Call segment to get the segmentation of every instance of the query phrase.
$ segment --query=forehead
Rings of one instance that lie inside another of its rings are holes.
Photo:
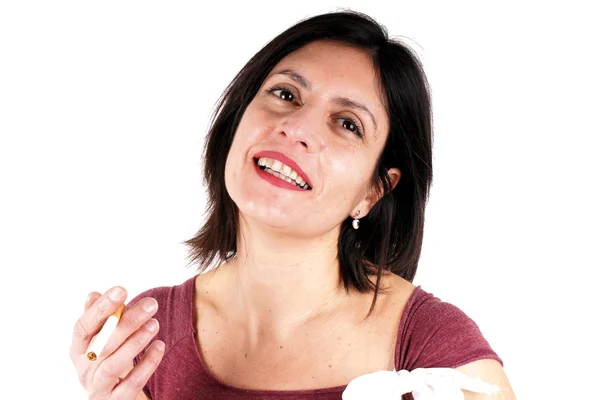
[[[336,96],[346,97],[366,105],[371,110],[375,117],[380,131],[387,126],[387,114],[382,99],[382,90],[377,72],[374,67],[372,57],[364,50],[358,49],[342,43],[327,41],[316,41],[308,44],[285,57],[271,70],[270,77],[279,71],[290,69],[302,75],[310,86],[310,91],[320,91],[332,98]]]

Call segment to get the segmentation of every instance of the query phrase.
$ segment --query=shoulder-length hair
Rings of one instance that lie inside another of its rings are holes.
[[[239,123],[247,107],[272,69],[286,56],[311,42],[319,40],[336,41],[365,51],[371,56],[379,81],[389,121],[389,134],[373,174],[373,184],[382,189],[383,196],[362,220],[360,230],[352,229],[350,216],[342,224],[338,247],[339,268],[345,289],[353,288],[364,293],[375,291],[370,313],[374,308],[384,270],[392,272],[411,282],[416,274],[423,238],[425,207],[432,178],[432,145],[431,112],[429,88],[421,63],[411,49],[400,42],[389,38],[386,28],[368,16],[357,12],[345,11],[318,15],[302,21],[280,34],[254,55],[229,84],[217,104],[206,139],[204,153],[204,177],[208,191],[207,220],[194,237],[183,243],[188,246],[190,262],[198,263],[200,273],[212,265],[228,260],[235,256],[238,230],[238,208],[227,193],[224,176],[226,159]],[[400,168],[401,178],[393,190],[387,171],[391,167]],[[369,277],[373,275],[377,276],[375,283]]]

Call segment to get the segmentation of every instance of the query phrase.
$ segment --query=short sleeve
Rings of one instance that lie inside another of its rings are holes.
[[[444,302],[419,288],[413,297],[408,303],[405,317],[401,323],[399,334],[400,338],[397,350],[397,364],[403,369],[412,370],[418,368],[430,368],[437,367],[456,368],[471,362],[483,359],[494,359],[503,364],[499,356],[495,353],[475,322],[457,307],[451,304]]]
[[[161,392],[164,388],[164,381],[163,376],[170,367],[167,356],[170,352],[183,338],[192,337],[193,326],[192,322],[194,287],[195,278],[191,278],[179,285],[157,287],[143,292],[131,299],[125,309],[132,307],[142,299],[149,296],[157,300],[158,310],[154,316],[160,326],[159,331],[149,344],[159,339],[165,343],[165,355],[154,374],[150,378],[144,388],[144,393],[149,397],[164,397]],[[138,364],[147,350],[148,345],[133,360],[134,366]]]

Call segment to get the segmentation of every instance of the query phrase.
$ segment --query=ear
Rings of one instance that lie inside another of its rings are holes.
[[[383,196],[383,189],[382,185],[378,184],[369,190],[369,192],[366,197],[361,200],[357,206],[352,210],[352,214],[350,215],[352,218],[361,218],[367,215],[371,209]],[[397,168],[391,168],[387,170],[388,177],[389,175],[391,186],[392,191],[399,181],[401,177],[401,171]],[[358,211],[361,213],[356,217],[356,213]]]

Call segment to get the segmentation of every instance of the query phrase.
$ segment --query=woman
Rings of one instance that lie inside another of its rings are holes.
[[[418,60],[405,46],[389,39],[384,29],[364,14],[345,12],[316,16],[289,28],[258,52],[238,74],[223,95],[207,138],[205,153],[205,177],[209,190],[208,219],[200,232],[188,242],[192,260],[198,262],[203,273],[177,286],[151,289],[133,299],[99,359],[91,363],[86,357],[87,346],[109,315],[125,302],[125,290],[117,286],[105,294],[91,293],[75,328],[70,356],[91,399],[133,399],[218,398],[239,399],[338,399],[351,379],[376,371],[440,367],[453,368],[504,388],[504,399],[514,398],[499,357],[493,352],[473,321],[455,307],[410,284],[416,273],[423,235],[424,210],[432,175],[430,102],[426,79]],[[465,398],[484,398],[470,391]]]

